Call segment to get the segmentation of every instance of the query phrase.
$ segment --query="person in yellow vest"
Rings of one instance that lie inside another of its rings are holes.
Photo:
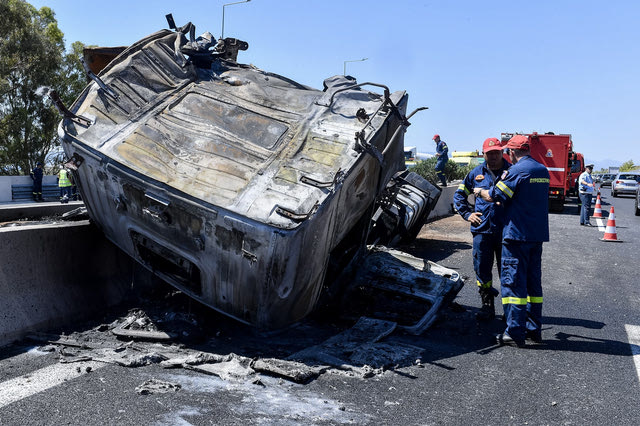
[[[58,174],[58,185],[60,189],[60,203],[68,203],[69,199],[71,196],[71,189],[72,185],[71,181],[69,177],[69,171],[64,168],[62,165]]]

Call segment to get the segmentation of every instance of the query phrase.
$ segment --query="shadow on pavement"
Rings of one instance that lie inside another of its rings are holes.
[[[560,325],[567,326],[575,326],[582,327],[590,329],[602,329],[606,324],[602,322],[582,319],[573,318],[557,317],[552,317],[544,316],[543,319],[545,325],[550,324]]]
[[[545,338],[545,334],[543,330],[543,343],[531,345],[528,347],[535,350],[564,351],[588,353],[594,353],[607,355],[624,356],[632,356],[637,353],[640,353],[640,346],[631,344],[625,341],[619,341],[608,339],[602,339],[561,332],[553,334],[554,339]]]
[[[436,263],[444,259],[449,258],[452,254],[462,250],[469,250],[473,247],[470,243],[445,240],[429,239],[416,239],[413,244],[408,245],[401,247],[401,250],[414,256],[419,257],[426,258]]]

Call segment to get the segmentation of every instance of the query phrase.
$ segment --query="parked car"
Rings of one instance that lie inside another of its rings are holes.
[[[640,198],[640,185],[639,185],[636,190],[635,203],[635,214],[636,216],[640,216],[640,202],[639,204]]]
[[[611,182],[613,178],[613,175],[611,174],[603,174],[600,181],[601,187],[610,186],[611,186]]]
[[[616,197],[620,194],[636,194],[639,181],[640,183],[640,172],[620,172],[611,183],[611,196]]]

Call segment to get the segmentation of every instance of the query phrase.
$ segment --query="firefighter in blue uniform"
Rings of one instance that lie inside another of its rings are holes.
[[[487,201],[499,202],[505,206],[505,221],[503,233],[501,276],[502,300],[507,326],[504,332],[495,337],[498,343],[524,347],[526,338],[537,342],[541,342],[542,308],[541,259],[543,242],[549,241],[548,208],[549,172],[545,167],[530,156],[530,147],[528,137],[516,134],[506,145],[511,160],[514,164],[501,176],[501,180],[489,191],[477,187],[473,192]]]
[[[42,191],[43,171],[43,165],[41,162],[37,162],[35,168],[31,171],[30,175],[33,181],[33,186],[32,193],[34,201],[43,201]]]
[[[436,155],[437,159],[435,169],[437,175],[441,182],[441,187],[446,187],[447,185],[445,173],[445,167],[448,161],[448,148],[445,142],[441,140],[439,135],[435,134],[432,139],[436,144]]]
[[[470,223],[470,230],[473,236],[473,263],[482,306],[476,317],[481,320],[489,320],[495,318],[494,298],[500,293],[493,287],[492,274],[494,257],[500,274],[503,221],[504,209],[502,205],[485,201],[481,198],[476,198],[474,207],[468,203],[468,198],[475,188],[490,190],[500,178],[503,172],[509,168],[510,164],[504,159],[501,142],[496,138],[487,138],[483,144],[483,154],[485,162],[479,165],[469,172],[454,194],[454,205],[459,214]]]

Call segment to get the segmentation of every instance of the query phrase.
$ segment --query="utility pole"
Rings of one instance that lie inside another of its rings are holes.
[[[349,62],[359,62],[368,60],[368,58],[362,58],[364,59],[352,60],[348,60],[344,61],[343,74],[344,75],[346,75],[346,64]]]
[[[225,12],[225,8],[226,6],[249,2],[250,0],[242,0],[244,1],[240,1],[231,3],[223,4],[222,18],[222,22],[221,39],[224,39],[224,30]]]

